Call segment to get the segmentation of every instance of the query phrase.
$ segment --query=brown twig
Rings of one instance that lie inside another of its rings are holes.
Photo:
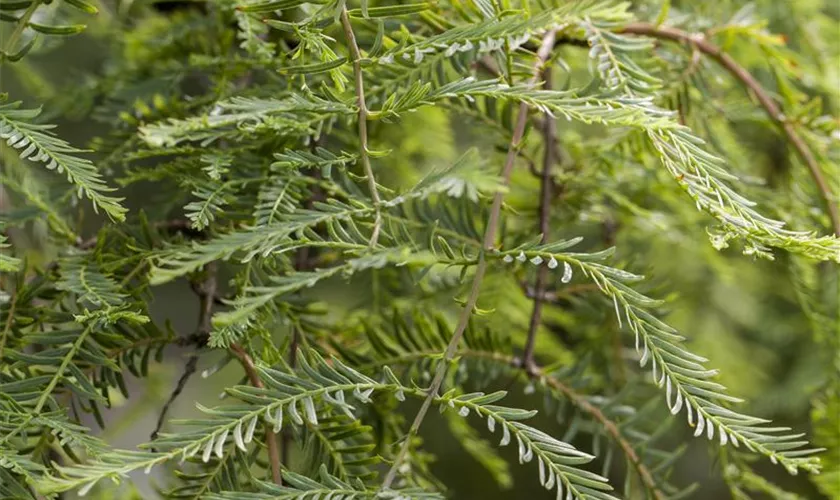
[[[541,235],[540,244],[545,244],[549,238],[550,226],[550,216],[553,182],[551,175],[551,170],[556,161],[555,146],[557,140],[556,133],[556,120],[546,113],[544,119],[542,128],[544,147],[543,163],[540,181],[541,189],[541,194],[539,206],[539,220],[538,225]],[[548,272],[547,266],[539,266],[537,272],[534,288],[535,290],[534,303],[522,360],[524,368],[530,373],[535,369],[534,352],[537,331],[541,321],[543,302]],[[543,75],[544,88],[551,90],[552,85],[551,70],[544,70]]]
[[[178,338],[178,345],[194,345],[200,348],[206,344],[212,328],[213,307],[217,299],[217,262],[212,262],[205,266],[203,279],[199,281],[190,281],[191,288],[199,298],[199,307],[198,326],[196,332],[190,336]],[[184,389],[190,377],[196,372],[199,355],[193,352],[188,360],[183,373],[179,379],[174,390],[163,407],[152,435],[152,439],[156,439],[165,421],[166,416],[171,406]],[[282,478],[280,470],[280,456],[276,439],[274,432],[266,425],[265,437],[272,477],[277,484],[282,484]],[[229,348],[239,360],[243,367],[252,385],[259,388],[263,387],[251,358],[240,346],[234,344]]]
[[[198,326],[198,333],[208,337],[212,330],[212,320],[214,300],[216,296],[217,286],[217,274],[218,266],[216,262],[210,262],[204,268],[204,278],[200,284],[198,292],[200,306]]]
[[[166,402],[162,408],[155,427],[150,436],[151,440],[156,440],[164,424],[168,413],[172,405],[181,393],[191,377],[197,370],[198,355],[194,353],[190,355],[183,372]]]
[[[212,329],[212,315],[217,286],[217,263],[211,262],[204,268],[205,276],[202,282],[193,284],[193,289],[200,298],[200,309],[198,334],[207,339]],[[280,457],[274,432],[266,424],[265,433],[265,438],[268,451],[272,477],[275,483],[282,484],[282,477],[280,471]],[[259,388],[264,388],[251,358],[243,348],[233,343],[230,347],[231,352],[238,358],[252,385]],[[190,361],[196,357],[194,354]]]
[[[561,290],[551,291],[546,289],[542,295],[537,295],[536,290],[524,281],[521,285],[527,298],[532,299],[540,297],[543,302],[557,302],[561,300],[561,298],[577,294],[599,291],[597,285],[589,283],[577,284],[566,286]]]
[[[212,329],[212,317],[217,287],[217,265],[214,261],[204,267],[204,278],[200,281],[191,281],[190,286],[199,299],[198,325],[195,333],[187,337],[182,337],[178,343],[188,344],[193,343],[200,348],[205,345]],[[183,372],[166,402],[162,408],[155,427],[151,435],[152,440],[156,439],[165,422],[168,413],[172,405],[182,392],[192,375],[196,372],[199,354],[193,351],[189,357]]]
[[[826,204],[835,235],[840,236],[840,214],[830,188],[811,150],[796,130],[793,123],[785,118],[781,108],[755,78],[719,47],[706,39],[702,34],[691,33],[671,27],[642,23],[632,23],[620,30],[625,33],[648,36],[660,39],[690,44],[694,48],[713,59],[743,84],[756,98],[768,115],[780,128],[806,165],[820,193]]]
[[[665,496],[659,489],[649,469],[644,465],[635,451],[632,444],[624,438],[617,424],[606,416],[601,410],[592,404],[582,395],[578,393],[555,377],[546,376],[539,367],[535,367],[535,371],[529,372],[529,376],[534,380],[542,382],[561,393],[575,406],[580,410],[592,416],[611,437],[627,458],[645,486],[652,494],[655,500],[665,500]]]
[[[265,437],[268,450],[269,460],[273,480],[277,485],[282,485],[282,478],[280,470],[280,456],[275,434],[266,423],[265,432]],[[254,387],[260,388],[264,387],[251,357],[242,347],[237,344],[232,344],[230,347],[231,352],[238,358],[244,369],[249,380]]]
[[[375,247],[377,243],[382,221],[380,209],[380,199],[376,182],[372,169],[368,152],[368,138],[367,129],[368,111],[365,100],[363,78],[361,65],[362,57],[352,27],[346,6],[343,6],[340,16],[341,21],[353,61],[355,84],[355,90],[358,109],[358,132],[360,143],[360,154],[371,197],[374,203],[375,213],[375,220],[370,243],[370,247]]]
[[[470,293],[462,311],[455,329],[443,357],[440,361],[428,392],[383,482],[382,489],[388,490],[395,479],[401,464],[406,457],[413,438],[417,433],[433,401],[437,396],[450,363],[453,359],[477,302],[480,289],[487,267],[486,252],[494,249],[504,193],[500,191],[495,194],[486,227],[483,245],[479,257]],[[509,182],[519,147],[523,137],[528,118],[528,104],[522,103],[519,108],[517,121],[513,131],[513,136],[509,146],[505,163],[501,175],[505,187]],[[539,72],[549,57],[554,44],[555,32],[552,30],[545,35],[538,53],[531,84],[536,83]]]

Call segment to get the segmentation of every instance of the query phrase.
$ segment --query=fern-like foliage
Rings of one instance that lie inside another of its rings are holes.
[[[384,372],[385,382],[379,382],[356,371],[334,358],[330,364],[313,353],[311,363],[304,357],[298,358],[305,378],[268,368],[257,368],[266,387],[239,386],[229,389],[228,393],[245,404],[218,408],[200,408],[210,418],[184,421],[180,424],[193,430],[163,435],[148,446],[160,451],[150,452],[116,452],[102,457],[98,464],[73,467],[58,467],[59,476],[46,478],[40,488],[48,492],[65,491],[72,488],[88,491],[98,482],[107,478],[116,479],[134,469],[149,469],[170,460],[200,456],[206,464],[214,455],[221,459],[229,446],[246,451],[254,439],[257,426],[265,426],[277,433],[285,426],[319,425],[319,406],[330,406],[353,417],[355,410],[354,404],[370,404],[375,393],[389,394],[401,401],[408,396],[424,397],[423,391],[402,385],[393,373],[386,368]],[[506,395],[501,391],[492,394],[476,393],[460,394],[448,393],[437,399],[442,408],[452,407],[462,418],[474,413],[485,422],[492,433],[497,430],[501,436],[499,446],[506,446],[516,440],[520,463],[535,462],[538,466],[540,481],[547,489],[575,498],[611,499],[610,490],[605,478],[575,467],[595,458],[521,422],[533,416],[536,412],[494,405]],[[333,478],[329,489],[317,495],[325,495],[343,483]],[[306,485],[319,484],[307,479]],[[299,489],[302,485],[291,483]]]
[[[585,362],[575,366],[546,369],[542,374],[533,374],[525,386],[526,393],[541,391],[546,413],[556,415],[558,421],[570,423],[563,437],[567,442],[580,434],[591,434],[594,448],[601,449],[604,440],[615,445],[606,447],[604,470],[606,475],[613,455],[623,456],[629,468],[634,469],[647,494],[677,496],[691,493],[692,485],[682,489],[670,484],[667,478],[671,465],[682,453],[681,449],[670,451],[656,449],[654,442],[662,428],[649,432],[637,427],[626,433],[623,429],[648,418],[655,419],[652,414],[660,404],[652,399],[638,411],[623,402],[627,394],[609,398],[588,396],[585,391],[592,382],[586,381]],[[415,310],[410,315],[397,311],[380,327],[365,323],[364,330],[368,345],[364,352],[345,350],[336,345],[343,355],[362,369],[369,370],[388,365],[400,370],[405,378],[418,377],[427,372],[436,361],[433,355],[445,348],[445,341],[449,326],[443,317],[430,318]],[[453,377],[459,385],[484,387],[493,385],[496,381],[507,380],[519,373],[518,360],[513,356],[499,355],[510,348],[503,335],[489,328],[483,330],[474,324],[467,329],[465,344],[457,353],[468,369],[456,372]],[[473,454],[503,487],[509,478],[509,467],[492,451],[491,444],[479,439],[472,427],[466,426],[463,420],[452,417],[447,419],[453,434],[469,436]],[[637,456],[634,449],[644,449],[644,457]],[[632,491],[626,490],[624,496],[632,496]]]
[[[560,251],[581,241],[577,239],[544,245],[524,245],[501,254],[501,260],[507,262],[529,262],[533,265],[545,265],[549,268],[558,268],[562,262],[561,281],[567,283],[572,280],[575,266],[612,301],[619,324],[627,326],[634,335],[635,348],[640,354],[639,364],[643,367],[650,363],[654,384],[665,389],[667,405],[674,416],[685,410],[687,421],[694,429],[694,437],[704,436],[710,440],[716,437],[720,445],[744,446],[749,450],[766,455],[773,463],[781,463],[793,474],[800,468],[818,472],[818,462],[812,455],[821,450],[800,448],[808,443],[800,439],[802,434],[787,434],[790,428],[766,426],[767,420],[739,413],[730,409],[730,404],[742,401],[725,393],[725,387],[713,381],[718,372],[705,367],[706,359],[690,352],[678,344],[686,340],[677,331],[651,314],[650,309],[662,304],[632,289],[628,284],[641,281],[643,277],[623,270],[600,264],[614,252],[614,248],[596,253],[573,253]]]
[[[734,497],[809,495],[796,477],[775,485],[773,474],[804,472],[822,494],[833,496],[837,464],[837,266],[840,261],[837,102],[829,63],[837,51],[820,38],[838,18],[821,0],[746,8],[676,2],[596,0],[390,2],[314,0],[221,0],[171,9],[153,2],[122,3],[98,16],[86,0],[3,2],[2,72],[18,95],[0,108],[0,497],[31,499],[74,495],[127,496],[140,470],[151,476],[158,497],[176,499],[415,499],[548,496],[569,500],[700,498],[722,480]],[[696,450],[684,461],[688,433],[711,442],[709,478],[698,476]],[[53,132],[96,121],[90,151],[74,147]],[[157,426],[118,449],[113,440],[147,411],[155,413]],[[813,440],[769,418],[813,429]],[[61,36],[81,32],[89,24],[80,43],[63,45]],[[757,264],[724,250],[731,246],[763,260]],[[750,411],[732,393],[753,394]],[[62,175],[71,184],[35,169],[39,164]]]
[[[206,498],[217,500],[229,500],[238,498],[252,500],[282,499],[287,500],[303,500],[315,498],[340,498],[353,499],[398,498],[424,500],[440,499],[444,497],[434,492],[425,492],[419,489],[403,489],[387,494],[366,490],[363,485],[355,485],[346,483],[328,473],[325,468],[321,468],[319,480],[315,480],[292,472],[284,472],[283,479],[288,486],[279,486],[269,483],[259,483],[260,492],[256,493],[224,492],[217,494],[212,494]]]
[[[78,191],[79,195],[90,199],[96,209],[101,209],[112,219],[118,221],[124,220],[126,210],[120,203],[123,199],[109,195],[114,189],[107,186],[106,182],[91,161],[75,155],[84,151],[73,147],[49,131],[55,126],[39,124],[34,121],[41,113],[40,109],[21,109],[21,102],[0,102],[0,137],[11,147],[18,150],[21,158],[38,163],[42,163],[49,169],[65,175]]]
[[[474,89],[477,95],[519,100],[544,111],[562,116],[570,120],[614,126],[638,127],[643,130],[656,157],[679,182],[680,186],[693,198],[698,208],[710,214],[720,222],[720,229],[711,234],[712,244],[719,249],[727,248],[729,240],[739,238],[745,242],[745,253],[772,259],[771,248],[781,248],[801,253],[815,259],[839,262],[840,242],[836,236],[816,236],[811,233],[784,229],[784,223],[762,215],[754,209],[755,203],[743,197],[725,183],[738,179],[725,170],[721,159],[703,150],[704,142],[672,120],[673,113],[656,107],[650,98],[605,95],[586,97],[588,89],[564,92],[532,90],[524,87],[507,88],[503,85],[484,85]]]

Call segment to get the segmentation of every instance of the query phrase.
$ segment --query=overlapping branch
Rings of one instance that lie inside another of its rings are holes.
[[[553,374],[547,372],[534,361],[530,369],[524,370],[524,374],[532,381],[558,392],[578,410],[596,422],[599,426],[621,451],[651,496],[657,500],[664,500],[666,497],[652,471],[640,457],[626,433],[621,430],[619,423],[608,416],[597,406],[589,401],[587,397]],[[508,367],[515,371],[524,369],[521,359],[512,355],[466,347],[458,349],[457,355],[465,359],[482,362],[490,362]],[[434,356],[437,351],[423,350],[404,354],[370,362],[364,365],[367,369],[413,363]]]
[[[780,107],[758,81],[743,67],[719,47],[700,34],[690,33],[676,28],[645,23],[633,23],[624,27],[621,32],[647,36],[664,40],[689,44],[719,64],[743,84],[755,97],[772,121],[778,125],[807,167],[821,196],[825,203],[835,235],[840,236],[840,213],[838,213],[838,201],[832,193],[829,185],[814,155],[791,121],[786,118]]]
[[[417,434],[426,414],[434,399],[438,394],[450,362],[454,357],[461,339],[476,306],[480,289],[487,267],[485,252],[494,249],[504,192],[497,192],[494,196],[489,218],[487,223],[483,245],[475,272],[469,296],[459,317],[457,325],[444,354],[443,361],[439,364],[427,395],[411,426],[395,459],[382,484],[383,489],[389,489],[394,480],[397,472],[409,449],[412,438]],[[525,127],[527,123],[529,106],[524,102],[519,105],[518,116],[504,166],[501,175],[504,186],[509,183],[517,155],[517,151],[524,134]],[[552,29],[544,35],[542,43],[537,53],[537,58],[531,83],[535,83],[544,63],[549,59],[556,35]]]

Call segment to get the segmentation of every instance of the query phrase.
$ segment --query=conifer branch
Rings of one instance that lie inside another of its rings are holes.
[[[540,178],[540,187],[539,218],[540,244],[544,244],[548,241],[550,229],[550,214],[553,192],[553,180],[551,176],[551,171],[556,161],[556,119],[546,112],[542,126],[544,150],[542,170]],[[524,368],[530,373],[536,368],[534,357],[534,350],[537,332],[540,324],[547,278],[549,269],[544,266],[538,267],[534,288],[533,311],[530,319],[528,332],[522,360]],[[551,69],[543,72],[543,87],[550,90],[552,86]]]
[[[816,474],[820,469],[819,459],[813,455],[822,450],[804,448],[809,442],[799,439],[803,434],[779,434],[791,430],[785,427],[770,427],[767,420],[739,413],[728,408],[729,404],[743,401],[726,393],[726,387],[712,380],[719,372],[705,368],[706,359],[679,346],[686,338],[647,310],[663,303],[639,293],[626,284],[643,280],[641,276],[597,263],[612,255],[614,248],[595,253],[562,253],[525,251],[524,248],[546,248],[526,244],[500,253],[504,262],[547,262],[556,266],[561,261],[567,282],[573,275],[572,265],[578,267],[613,302],[620,329],[623,316],[629,329],[634,333],[636,351],[640,353],[639,366],[651,364],[655,385],[665,388],[667,405],[674,416],[685,410],[688,424],[695,428],[695,436],[704,435],[709,441],[717,437],[722,447],[728,444],[738,448],[742,443],[747,450],[767,456],[773,463],[780,463],[793,475],[801,468]],[[581,238],[553,244],[563,249],[580,242]]]
[[[87,197],[93,204],[94,211],[101,209],[114,221],[124,221],[127,209],[120,204],[123,199],[108,195],[116,189],[108,186],[103,175],[90,160],[75,155],[87,151],[74,147],[56,135],[52,130],[56,126],[36,122],[42,111],[41,108],[21,109],[21,102],[6,102],[7,95],[3,94],[0,97],[0,138],[12,148],[18,150],[19,158],[35,163],[41,163],[48,169],[65,175],[68,181],[76,187],[78,197]]]
[[[450,363],[453,359],[477,302],[482,281],[487,268],[486,252],[494,249],[502,203],[504,198],[504,192],[497,192],[494,197],[485,232],[483,245],[475,272],[469,296],[460,315],[459,320],[436,372],[426,397],[411,426],[392,465],[383,482],[382,489],[386,490],[390,488],[403,461],[406,457],[413,438],[417,433],[432,403],[437,396]],[[528,117],[529,105],[524,102],[519,105],[518,116],[502,173],[503,185],[507,186],[514,166],[518,148],[523,137]],[[531,84],[535,83],[540,70],[551,54],[556,34],[554,30],[550,30],[544,36],[538,52]]]
[[[358,109],[358,130],[360,145],[360,156],[375,210],[375,219],[370,242],[370,247],[375,247],[378,241],[382,220],[380,209],[380,199],[376,181],[371,166],[368,149],[368,137],[367,128],[368,110],[366,104],[361,63],[362,57],[350,20],[346,5],[342,5],[340,17],[350,52],[353,59],[356,98]]]
[[[806,183],[780,200],[791,223],[812,218],[814,197],[837,195],[830,168],[840,132],[816,95],[831,83],[820,54],[801,59],[812,82],[802,89],[788,86],[789,74],[771,89],[745,61],[751,56],[791,61],[791,51],[821,49],[818,33],[786,47],[744,8],[718,29],[698,34],[634,21],[654,4],[593,0],[517,5],[412,1],[388,6],[289,0],[238,0],[212,17],[192,10],[164,25],[144,22],[107,31],[105,40],[139,49],[109,56],[108,71],[67,97],[80,105],[45,110],[0,98],[0,136],[13,169],[0,177],[16,203],[0,214],[0,228],[26,232],[9,245],[0,234],[0,418],[0,498],[106,495],[140,471],[175,467],[176,476],[163,498],[259,499],[327,497],[437,499],[448,486],[429,466],[433,454],[418,442],[421,424],[435,406],[441,411],[453,436],[502,489],[511,485],[510,465],[489,439],[518,450],[518,460],[561,499],[616,500],[609,477],[622,468],[626,495],[654,500],[687,497],[695,486],[679,485],[685,449],[658,413],[661,400],[700,437],[720,443],[721,472],[732,490],[782,492],[740,462],[742,452],[763,456],[792,473],[834,470],[819,446],[835,451],[834,429],[815,410],[813,447],[795,431],[740,412],[706,359],[688,350],[685,337],[661,319],[665,305],[632,286],[644,278],[608,264],[615,240],[612,208],[622,208],[627,224],[665,245],[684,236],[677,226],[694,211],[656,183],[666,174],[716,225],[706,231],[718,251],[735,242],[746,254],[773,260],[779,249],[818,260],[840,260],[840,238],[787,229],[735,190],[741,182],[724,159],[744,163],[759,146],[719,119],[695,134],[683,120],[688,107],[717,89],[736,99],[726,116],[775,124],[792,160],[807,165],[792,172]],[[121,451],[80,424],[88,414],[104,426],[103,409],[130,395],[126,377],[144,378],[176,346],[183,365],[171,376],[152,441]],[[586,345],[563,340],[575,364],[538,350],[551,313],[564,335],[584,336],[602,317],[589,291],[598,291],[615,307],[619,329],[634,333],[635,349],[609,334],[592,354],[623,366],[632,357],[651,371],[661,398],[633,390],[639,376],[599,384],[602,365],[586,359]],[[0,62],[15,63],[45,35],[74,35],[84,26],[48,26],[47,0],[1,0],[0,16],[10,29],[0,45]],[[175,403],[193,400],[191,378],[211,348],[223,357],[207,374],[231,362],[242,366],[244,381],[224,388],[226,399],[182,420]],[[183,278],[198,298],[197,327],[184,335],[147,316],[164,283]],[[836,282],[834,270],[794,258],[805,266],[798,304],[820,337],[837,317],[823,290]],[[105,133],[89,143],[107,161],[94,165],[43,120],[70,117],[103,120]],[[525,423],[538,409],[501,405],[506,382],[538,394],[542,413],[566,422],[562,440]],[[759,293],[785,277],[762,267],[759,280],[738,282],[745,295]],[[717,73],[732,72],[732,85],[718,89],[695,70],[705,56]],[[680,246],[674,257],[714,266],[723,256]],[[27,164],[54,169],[69,180],[55,185],[28,175]],[[504,319],[523,310],[531,318],[524,337],[511,335]],[[658,44],[686,54],[687,72],[652,52]],[[580,236],[552,242],[553,222],[573,224]],[[64,89],[33,80],[20,81],[24,90],[45,96]],[[587,47],[587,55],[566,60],[550,56],[564,45]],[[722,35],[751,38],[737,55],[717,40]],[[834,20],[832,15],[789,7],[815,24]],[[396,409],[410,398],[421,410],[406,422]],[[27,268],[19,257],[34,247],[47,259]],[[586,174],[571,177],[560,156],[574,157]],[[480,303],[500,308],[489,322],[480,320]],[[90,220],[85,197],[111,220]],[[94,14],[90,0],[64,0],[69,6]],[[229,276],[236,292],[221,298],[222,276]],[[730,362],[725,368],[768,364],[769,359]],[[575,307],[574,322],[550,303]],[[588,450],[574,448],[582,433],[593,440]],[[658,78],[674,71],[683,75],[677,85]],[[388,184],[383,181],[377,158],[386,156]],[[78,236],[64,220],[94,230]],[[639,268],[655,255],[633,252]],[[765,348],[779,347],[778,338],[759,337]],[[584,236],[591,237],[583,252],[570,251]],[[511,186],[513,168],[523,168],[521,181]],[[145,209],[126,219],[128,205]],[[566,130],[556,117],[580,124]],[[124,188],[124,205],[110,182]],[[686,23],[701,12],[684,9]],[[473,427],[483,422],[495,439]],[[663,217],[650,204],[674,213]]]
[[[620,30],[625,33],[648,36],[659,39],[689,44],[718,63],[744,85],[756,98],[771,120],[777,124],[799,155],[807,167],[826,205],[835,236],[840,236],[840,214],[838,210],[838,202],[834,197],[819,165],[811,150],[796,130],[793,123],[786,118],[780,107],[763,87],[749,72],[718,46],[706,39],[704,35],[690,33],[673,27],[652,25],[647,23],[632,23]]]

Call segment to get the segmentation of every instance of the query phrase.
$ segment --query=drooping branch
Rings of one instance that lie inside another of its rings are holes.
[[[417,433],[434,399],[438,394],[450,363],[453,359],[477,302],[482,282],[487,269],[486,252],[494,248],[504,194],[501,190],[495,194],[486,227],[484,239],[469,296],[460,315],[455,329],[441,361],[438,366],[427,395],[418,412],[382,485],[383,490],[389,489],[394,480],[401,464],[406,457],[412,439]],[[509,146],[505,163],[501,175],[504,186],[508,185],[528,119],[528,105],[523,102],[519,107],[517,120],[513,132],[513,136]],[[556,33],[552,30],[545,35],[538,51],[531,84],[536,83],[540,70],[549,57],[554,44]]]
[[[641,459],[626,435],[621,429],[618,423],[605,414],[601,409],[588,401],[586,395],[582,394],[553,375],[545,372],[542,367],[535,363],[530,371],[525,373],[531,381],[543,384],[561,394],[580,412],[587,415],[597,422],[626,458],[646,489],[655,500],[664,500],[666,497],[659,487],[653,473]],[[457,351],[457,357],[468,359],[487,361],[510,367],[516,370],[522,370],[521,360],[511,355],[490,351],[462,348]],[[415,352],[402,356],[384,359],[363,365],[364,369],[369,370],[386,366],[393,366],[401,364],[410,364],[434,355],[436,351],[424,351]],[[520,375],[523,371],[517,371]]]
[[[352,27],[346,6],[342,6],[340,17],[344,32],[353,61],[356,99],[358,108],[358,132],[360,144],[360,156],[371,196],[375,209],[375,220],[370,242],[370,246],[374,247],[377,243],[382,221],[380,207],[381,203],[375,178],[371,167],[368,149],[368,139],[367,128],[368,110],[366,106],[362,69],[361,65],[362,57]]]
[[[771,120],[777,124],[808,168],[817,188],[825,202],[835,235],[840,236],[840,215],[837,202],[832,195],[831,189],[814,155],[804,140],[798,133],[792,122],[786,119],[780,107],[756,79],[743,67],[719,47],[705,38],[702,34],[690,33],[676,28],[645,23],[632,23],[620,30],[625,33],[641,35],[677,42],[687,43],[719,64],[743,84],[756,98]]]
[[[603,413],[600,409],[592,404],[582,395],[578,393],[555,377],[543,375],[541,368],[535,366],[535,371],[528,373],[533,380],[541,380],[548,386],[563,394],[577,409],[593,417],[617,445],[635,470],[645,487],[653,496],[657,500],[665,500],[665,496],[659,488],[651,472],[641,460],[631,444],[623,435],[617,424]]]
[[[540,180],[541,192],[539,206],[539,218],[540,244],[545,244],[548,240],[550,229],[550,215],[553,186],[551,170],[556,161],[556,120],[546,112],[542,126],[544,149],[542,170]],[[533,302],[534,303],[522,361],[524,367],[530,374],[536,366],[534,359],[534,350],[537,331],[541,322],[543,302],[548,274],[548,267],[539,265],[534,287],[535,292]],[[551,89],[552,85],[551,73],[550,69],[543,72],[543,84],[546,89]]]

